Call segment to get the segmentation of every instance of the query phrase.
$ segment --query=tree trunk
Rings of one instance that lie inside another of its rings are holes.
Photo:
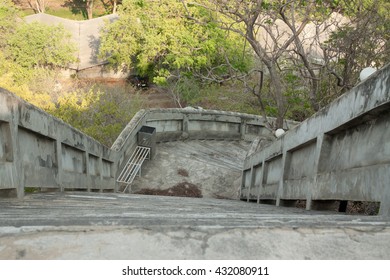
[[[93,0],[87,0],[86,3],[87,15],[88,19],[92,19],[93,17]]]
[[[270,64],[267,64],[268,72],[269,70],[271,89],[270,87],[270,91],[274,97],[277,107],[277,112],[278,110],[275,126],[276,130],[278,128],[283,128],[283,122],[286,111],[286,104],[287,104],[285,96],[284,96],[282,84],[280,75],[275,64],[271,62]]]
[[[112,13],[115,14],[117,10],[117,0],[114,0],[113,3],[113,8]]]
[[[45,0],[36,0],[36,4],[37,10],[39,13],[45,13]]]

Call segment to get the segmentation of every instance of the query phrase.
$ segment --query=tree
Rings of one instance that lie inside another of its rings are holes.
[[[122,3],[122,1],[120,0],[101,0],[102,3],[107,12],[114,14],[118,11],[117,10],[118,5]]]
[[[62,94],[56,101],[55,106],[51,107],[48,111],[52,114],[84,132],[107,146],[111,146],[120,133],[128,123],[128,122],[142,107],[142,101],[135,95],[130,99],[127,91],[116,89],[100,89],[97,87],[88,85],[88,91],[80,87],[75,91]]]
[[[352,88],[358,81],[359,72],[364,68],[369,66],[378,68],[382,67],[389,62],[390,52],[390,1],[376,0],[356,0],[352,1],[340,1],[339,5],[340,9],[344,16],[349,20],[337,28],[331,35],[329,39],[322,45],[324,57],[326,65],[337,79],[342,92]]]
[[[357,65],[359,61],[371,59],[385,61],[389,53],[382,51],[388,48],[388,22],[385,14],[390,10],[388,1],[372,0],[341,1],[335,0],[313,0],[309,1],[291,0],[278,1],[266,0],[250,0],[246,1],[226,0],[180,0],[185,7],[197,6],[212,14],[214,24],[220,28],[235,33],[244,38],[252,49],[258,62],[257,69],[253,69],[252,73],[256,73],[257,77],[251,76],[252,80],[241,78],[249,92],[257,97],[263,114],[267,115],[274,104],[276,110],[272,112],[277,118],[274,128],[281,127],[284,117],[293,115],[292,107],[299,103],[309,104],[300,109],[311,108],[308,112],[319,110],[329,98],[334,98],[340,91],[328,83],[338,79],[338,85],[351,85],[350,78],[357,76],[356,71],[351,65]],[[349,17],[350,24],[345,25],[338,28],[338,23],[331,18],[341,18],[334,15],[341,14]],[[200,18],[187,13],[189,17],[199,24],[210,24]],[[331,88],[332,92],[326,91],[327,86]],[[364,32],[358,30],[365,26]],[[361,51],[356,48],[362,46]],[[254,77],[258,81],[253,83]],[[342,75],[339,68],[343,69]],[[350,87],[344,86],[344,90]]]
[[[36,22],[29,24],[22,24],[16,28],[15,32],[7,39],[7,47],[5,51],[7,57],[23,67],[28,68],[43,67],[47,68],[62,67],[66,66],[69,63],[77,61],[74,55],[76,50],[75,46],[70,41],[71,36],[61,25],[51,26]]]
[[[100,58],[107,58],[111,65],[119,69],[134,69],[138,74],[151,76],[154,82],[163,85],[172,85],[173,89],[180,86],[182,80],[199,75],[207,76],[208,69],[212,68],[221,75],[228,73],[227,61],[237,69],[244,69],[249,62],[247,58],[247,53],[243,53],[244,47],[244,41],[237,36],[232,35],[218,28],[212,23],[199,26],[186,16],[186,11],[205,19],[210,16],[196,6],[185,8],[180,1],[172,0],[151,1],[133,0],[128,0],[123,2],[118,12],[120,16],[118,20],[108,26],[103,30],[100,49]],[[179,95],[175,94],[176,99],[180,104]]]
[[[73,13],[77,14],[81,12],[84,17],[84,18],[91,19],[93,18],[93,12],[94,0],[66,0],[64,4],[63,5],[64,7],[68,7],[72,12]]]
[[[18,15],[18,11],[14,4],[11,0],[0,0],[0,50],[4,48],[6,45],[7,38],[13,33],[16,27],[17,23]]]
[[[29,0],[28,2],[31,8],[35,11],[39,13],[44,13],[46,9],[46,5],[45,0],[33,0],[35,1]]]
[[[86,6],[87,13],[88,19],[92,19],[93,17],[93,7],[94,1],[92,0],[82,0],[85,2]]]
[[[244,38],[251,47],[260,65],[263,65],[265,69],[258,69],[259,76],[258,84],[250,88],[252,93],[257,96],[261,106],[264,115],[266,112],[264,104],[264,91],[267,91],[267,95],[272,97],[277,107],[275,128],[282,127],[283,120],[288,110],[288,103],[285,93],[288,87],[288,81],[291,76],[291,62],[288,62],[288,53],[293,49],[297,50],[297,56],[301,58],[304,65],[307,58],[307,54],[301,50],[302,46],[301,35],[307,25],[311,20],[316,6],[316,1],[260,1],[254,0],[246,1],[224,0],[198,1],[193,2],[182,0],[183,5],[188,6],[195,5],[217,15],[214,19],[214,22],[219,28],[233,32]],[[198,18],[192,16],[190,17],[201,24],[206,24]],[[266,72],[269,83],[264,83],[264,75]],[[312,98],[314,107],[316,98]],[[315,96],[315,91],[310,95]],[[316,88],[315,83],[312,88]],[[263,87],[267,85],[266,89]]]

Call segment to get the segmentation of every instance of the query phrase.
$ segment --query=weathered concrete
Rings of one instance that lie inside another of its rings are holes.
[[[0,199],[0,207],[2,211],[0,218],[0,259],[386,259],[390,258],[390,221],[381,217],[331,215],[326,212],[306,211],[302,209],[281,208],[268,205],[248,204],[241,201],[114,194],[76,193],[53,193],[28,195],[22,200]]]
[[[188,140],[186,141],[178,141],[159,143],[157,146],[157,153],[154,160],[145,162],[142,168],[142,177],[137,177],[130,188],[132,193],[136,193],[143,189],[166,190],[180,184],[187,182],[198,188],[201,193],[202,197],[213,198],[239,199],[239,195],[241,179],[242,166],[251,143],[246,141],[196,140]]]
[[[274,137],[271,130],[263,117],[253,115],[211,110],[177,109],[152,109],[148,110],[142,110],[137,113],[121,133],[110,149],[117,152],[119,156],[118,161],[118,170],[121,170],[127,160],[131,155],[137,145],[137,134],[143,125],[151,126],[156,128],[157,142],[181,141],[197,139],[198,140],[240,140],[251,141],[255,139],[260,139],[264,142],[273,141]],[[286,121],[285,127],[290,128],[297,124],[296,122]],[[274,119],[270,118],[271,122]]]
[[[116,163],[117,153],[111,150],[90,137],[19,98],[0,87],[0,194],[16,192],[18,198],[23,196],[25,187],[48,188],[63,190],[68,188],[72,189],[99,190],[114,190],[115,186]]]
[[[384,215],[390,215],[390,109],[390,64],[386,68],[380,70],[370,78],[359,85],[307,120],[289,131],[280,138],[247,159],[244,166],[242,188],[241,194],[243,199],[262,201],[261,200],[275,201],[277,205],[286,204],[285,201],[306,200],[308,210],[317,205],[316,201],[348,200],[353,201],[373,201],[381,203],[380,213]]]

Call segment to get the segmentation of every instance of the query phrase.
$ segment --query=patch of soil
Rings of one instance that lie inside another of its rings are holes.
[[[168,91],[163,89],[156,86],[152,86],[147,89],[141,90],[141,96],[146,100],[146,104],[148,108],[175,108],[179,107],[175,103],[172,97],[168,92]]]
[[[92,87],[96,87],[104,92],[106,91],[108,92],[113,89],[123,93],[128,94],[130,99],[133,96],[138,94],[138,97],[142,100],[142,104],[143,108],[178,108],[168,91],[155,85],[152,85],[144,89],[139,89],[130,85],[125,79],[112,79],[100,78],[88,79],[84,78],[82,79],[63,79],[60,81],[61,87],[61,92],[70,92],[78,90],[83,90],[87,91]]]
[[[177,170],[177,173],[182,176],[185,177],[189,177],[189,174],[187,170],[182,168],[181,168]]]
[[[172,187],[164,190],[153,189],[149,189],[145,188],[138,191],[136,194],[151,195],[171,196],[186,197],[192,197],[203,198],[202,193],[198,186],[188,182],[181,182],[183,183],[179,183]]]

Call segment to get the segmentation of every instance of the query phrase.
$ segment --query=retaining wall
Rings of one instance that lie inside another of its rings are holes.
[[[242,179],[241,195],[242,199],[271,203],[278,205],[288,205],[298,200],[306,200],[306,209],[315,209],[327,202],[338,200],[343,201],[367,201],[380,202],[380,214],[390,215],[390,64],[365,81],[304,122],[289,131],[280,138],[248,158],[245,162]]]

